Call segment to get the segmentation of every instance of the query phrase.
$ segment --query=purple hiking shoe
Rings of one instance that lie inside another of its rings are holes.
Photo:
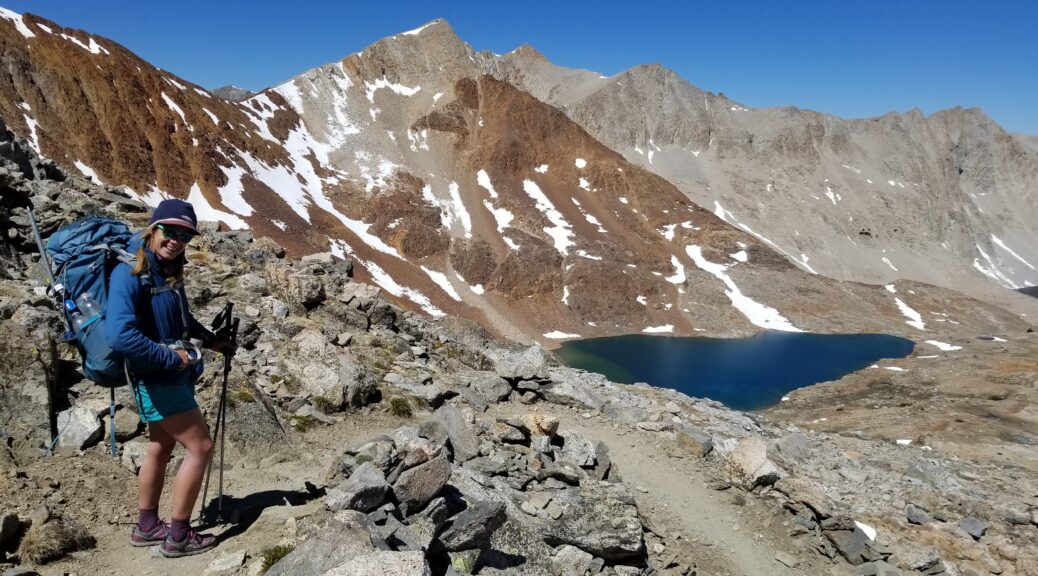
[[[160,520],[149,530],[145,531],[141,529],[139,525],[135,526],[131,535],[131,545],[137,547],[145,547],[157,545],[163,543],[168,535],[168,526],[164,521]]]
[[[216,540],[215,536],[204,534],[200,534],[193,530],[189,530],[183,540],[179,541],[174,540],[171,534],[166,537],[160,548],[160,553],[167,558],[174,558],[194,555],[203,553],[213,549],[216,545]]]

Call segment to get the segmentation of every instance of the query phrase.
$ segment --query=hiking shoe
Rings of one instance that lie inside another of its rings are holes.
[[[168,558],[173,558],[200,554],[208,551],[215,547],[216,543],[215,536],[204,534],[200,534],[193,530],[189,530],[184,539],[180,541],[173,540],[172,535],[167,536],[160,548],[161,554]]]
[[[163,543],[168,535],[168,526],[164,521],[160,520],[150,530],[146,531],[142,530],[139,525],[135,526],[131,535],[131,545],[137,547],[144,547],[157,545]]]

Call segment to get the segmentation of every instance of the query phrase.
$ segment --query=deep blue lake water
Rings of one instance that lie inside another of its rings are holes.
[[[777,403],[789,391],[817,383],[837,379],[846,374],[863,368],[882,358],[899,358],[908,356],[914,348],[914,342],[903,338],[879,334],[836,335],[780,332],[766,332],[748,339],[683,338],[635,335],[571,341],[564,343],[557,353],[561,360],[570,366],[600,373],[619,383],[645,382],[655,386],[675,389],[690,396],[711,398],[739,411],[759,409]]]

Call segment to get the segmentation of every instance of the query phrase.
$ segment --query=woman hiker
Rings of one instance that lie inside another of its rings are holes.
[[[204,346],[220,352],[229,352],[234,344],[219,340],[190,314],[183,284],[186,245],[198,234],[196,216],[192,205],[182,200],[166,199],[154,209],[147,228],[135,235],[129,250],[136,250],[136,266],[120,263],[113,271],[110,279],[106,321],[106,335],[109,345],[124,356],[141,420],[147,424],[150,441],[138,475],[139,520],[131,535],[132,546],[161,545],[160,552],[167,557],[187,556],[208,551],[216,545],[215,536],[199,534],[189,527],[189,521],[213,448],[212,438],[194,396],[194,384],[203,372],[202,362],[193,363],[185,349],[170,349],[169,344],[194,338],[201,339]],[[186,454],[173,482],[172,518],[168,525],[157,516],[168,461],[177,442],[185,448]]]

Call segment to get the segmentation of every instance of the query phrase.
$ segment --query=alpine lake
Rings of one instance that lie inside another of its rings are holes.
[[[790,391],[817,383],[834,380],[868,366],[881,358],[902,358],[911,354],[915,343],[904,338],[880,334],[822,334],[779,332],[765,332],[748,339],[727,339],[633,335],[569,341],[556,350],[558,357],[569,366],[603,374],[614,382],[630,384],[642,381],[653,386],[675,389],[689,396],[716,400],[733,409],[742,410],[762,409],[777,403]]]

